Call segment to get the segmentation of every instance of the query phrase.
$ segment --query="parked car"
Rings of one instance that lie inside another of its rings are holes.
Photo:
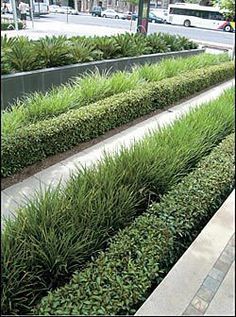
[[[91,11],[90,10],[91,15],[97,17],[95,16],[101,17],[101,12],[106,9],[104,9],[100,6],[94,6]]]
[[[164,19],[161,18],[156,16],[153,12],[149,12],[149,17],[148,21],[154,23],[164,23]]]
[[[69,13],[67,14],[78,14],[78,12],[74,9],[72,7],[66,6],[61,6],[57,12],[60,13],[65,14]]]
[[[164,21],[164,23],[169,24],[171,24],[168,21],[168,10],[164,9],[154,9],[149,12],[152,12],[158,17],[162,18]]]
[[[124,19],[131,20],[132,14],[132,12],[128,12],[124,13]]]
[[[133,13],[131,17],[132,19],[132,20],[136,21],[138,18],[138,13]]]
[[[104,18],[110,18],[121,19],[125,19],[125,15],[122,13],[120,13],[112,9],[109,9],[105,10],[101,12],[101,16]]]
[[[154,23],[164,23],[164,20],[161,18],[156,16],[153,12],[149,12],[149,16],[148,21]],[[138,15],[137,13],[133,13],[132,16],[132,20],[134,20],[134,21],[138,19]]]
[[[56,13],[60,10],[60,6],[58,5],[50,5],[49,8],[49,12],[52,13]]]

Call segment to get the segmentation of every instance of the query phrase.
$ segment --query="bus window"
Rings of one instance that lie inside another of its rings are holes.
[[[202,11],[201,14],[201,18],[205,19],[209,19],[209,11]]]
[[[224,18],[222,14],[218,12],[209,12],[209,19],[214,20],[220,20],[220,21],[224,20]]]

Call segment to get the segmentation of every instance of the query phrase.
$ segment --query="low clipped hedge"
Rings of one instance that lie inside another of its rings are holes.
[[[75,273],[70,283],[48,294],[34,310],[34,314],[47,315],[110,315],[133,314],[149,295],[151,286],[159,283],[183,251],[183,246],[187,247],[200,231],[209,219],[221,205],[234,186],[234,134],[229,136],[206,157],[200,161],[196,169],[187,176],[167,194],[162,197],[160,203],[152,204],[147,213],[137,218],[131,226],[123,230],[112,239],[106,252],[101,252],[98,258],[92,261],[85,270],[79,273]]]
[[[136,89],[125,93],[121,93],[80,109],[70,111],[55,118],[39,122],[18,130],[17,135],[2,136],[2,142],[1,153],[2,161],[1,174],[4,178],[20,170],[25,167],[42,160],[46,157],[65,151],[80,143],[97,137],[112,129],[156,110],[169,106],[182,99],[218,83],[229,79],[234,76],[234,62],[227,62],[220,65],[211,66],[206,69],[196,70],[194,74],[191,72],[155,83],[144,84],[141,89]]]

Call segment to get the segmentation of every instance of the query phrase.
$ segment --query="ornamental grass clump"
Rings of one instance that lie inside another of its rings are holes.
[[[111,239],[105,252],[101,252],[97,258],[92,260],[83,271],[75,273],[70,283],[48,294],[32,312],[37,315],[133,315],[148,297],[151,292],[162,280],[174,264],[204,227],[207,222],[222,204],[234,187],[235,166],[234,149],[234,133],[225,138],[220,145],[213,149],[211,153],[202,159],[193,171],[161,198],[160,203],[155,203],[142,215],[136,218],[134,222]]]
[[[173,186],[179,182],[196,164],[205,155],[227,135],[234,130],[234,115],[233,111],[234,97],[234,91],[232,89],[216,100],[193,111],[171,125],[153,133],[142,140],[132,145],[130,149],[123,148],[120,153],[114,156],[106,155],[98,164],[91,167],[82,169],[72,177],[64,187],[60,186],[54,189],[49,189],[44,193],[39,193],[37,198],[31,201],[23,208],[17,211],[16,219],[6,221],[2,239],[2,314],[17,314],[27,313],[47,291],[53,289],[66,283],[74,271],[82,269],[91,256],[96,256],[97,251],[106,246],[108,239],[118,231],[131,223],[151,202],[156,201]]]
[[[16,133],[16,130],[27,125],[46,119],[55,117],[72,109],[77,109],[118,93],[129,91],[141,85],[146,81],[152,82],[175,76],[179,74],[193,70],[220,64],[230,60],[227,54],[212,55],[210,54],[199,54],[201,55],[190,57],[164,60],[157,64],[153,65],[147,65],[140,67],[135,67],[131,73],[125,72],[118,72],[111,75],[109,71],[101,73],[97,71],[93,73],[87,74],[75,80],[69,85],[63,85],[53,89],[49,92],[45,93],[36,92],[27,96],[22,100],[13,105],[9,110],[5,110],[2,114],[2,134],[4,135]],[[5,48],[11,44],[6,43]]]

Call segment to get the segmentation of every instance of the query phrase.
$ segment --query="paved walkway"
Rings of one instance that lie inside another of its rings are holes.
[[[234,277],[235,273],[235,218],[235,189],[191,245],[151,295],[137,312],[134,316],[194,316],[198,315],[213,316],[235,316],[235,305],[234,301],[235,291],[235,281]]]
[[[62,185],[66,182],[72,173],[77,172],[80,166],[87,166],[87,167],[101,159],[105,152],[110,153],[118,152],[122,146],[129,147],[136,141],[142,138],[148,133],[172,122],[191,109],[196,107],[203,103],[217,98],[225,89],[234,85],[234,79],[199,94],[199,95],[175,106],[168,110],[160,113],[119,133],[118,133],[111,137],[60,162],[28,178],[21,182],[7,188],[1,192],[1,203],[2,217],[9,216],[20,206],[24,205],[27,200],[33,197],[36,191],[45,189],[51,186],[55,186],[61,181]]]
[[[96,35],[97,36],[112,35],[124,33],[129,31],[128,29],[116,28],[112,28],[103,26],[91,25],[84,25],[68,22],[70,23],[59,21],[49,21],[42,19],[38,21],[34,21],[34,27],[33,29],[31,21],[27,21],[27,29],[23,29],[18,31],[14,30],[8,31],[1,31],[2,36],[7,35],[8,37],[21,36],[26,36],[32,39],[36,40],[42,37],[56,35],[56,36],[61,35],[66,35],[67,37],[83,35],[86,36],[92,36]]]

